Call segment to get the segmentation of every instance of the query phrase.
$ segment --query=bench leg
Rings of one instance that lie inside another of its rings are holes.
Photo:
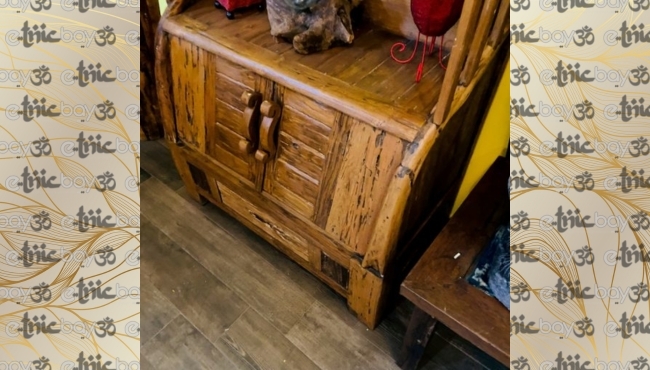
[[[197,189],[197,185],[192,176],[190,168],[186,160],[183,155],[182,151],[179,146],[171,142],[169,145],[173,160],[178,171],[185,186],[185,188],[188,194],[193,200],[202,205],[207,204],[207,200],[200,195]]]
[[[416,307],[411,317],[407,331],[403,341],[401,352],[399,356],[398,363],[402,370],[415,370],[423,354],[429,340],[434,330],[437,320],[419,308]]]

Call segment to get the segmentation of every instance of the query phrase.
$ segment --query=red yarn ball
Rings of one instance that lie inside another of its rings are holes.
[[[415,23],[418,29],[423,35],[430,36],[442,36],[459,20],[462,10],[464,0],[411,0],[411,12]]]

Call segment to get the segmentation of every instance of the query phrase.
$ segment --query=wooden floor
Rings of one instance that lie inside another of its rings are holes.
[[[398,369],[394,362],[413,306],[403,299],[375,331],[368,330],[347,311],[345,300],[236,221],[212,205],[201,206],[188,198],[164,142],[142,142],[141,199],[143,254],[141,273],[142,310],[141,361],[142,369],[266,369],[270,370],[291,369],[303,370]],[[505,368],[443,326],[439,326],[423,358],[420,369],[501,369]]]

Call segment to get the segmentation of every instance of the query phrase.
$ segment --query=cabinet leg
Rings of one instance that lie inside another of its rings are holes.
[[[205,201],[200,195],[197,190],[197,187],[195,183],[191,174],[189,166],[187,162],[183,156],[181,149],[178,145],[174,144],[169,145],[171,151],[172,157],[174,161],[176,167],[182,179],[188,194],[192,199],[201,204],[205,204]]]
[[[402,370],[416,370],[419,362],[423,354],[429,340],[434,330],[437,320],[419,308],[416,307],[411,317],[407,331],[403,341],[402,349],[397,362]]]
[[[378,325],[383,313],[387,294],[386,289],[387,285],[384,279],[373,272],[362,267],[357,259],[352,258],[350,262],[350,278],[348,294],[348,307],[368,328],[373,329]]]

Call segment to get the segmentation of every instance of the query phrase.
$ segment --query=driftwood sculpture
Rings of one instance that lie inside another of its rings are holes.
[[[354,37],[350,12],[361,0],[267,0],[267,6],[272,35],[292,42],[294,48],[298,53],[305,54],[326,50],[337,43],[349,44],[353,42]]]

